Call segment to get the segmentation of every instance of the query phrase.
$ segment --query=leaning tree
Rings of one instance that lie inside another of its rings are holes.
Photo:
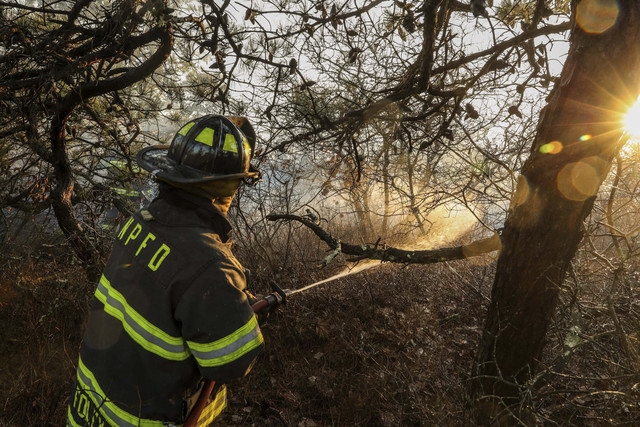
[[[572,259],[583,236],[584,222],[592,210],[597,193],[613,162],[625,142],[623,123],[625,115],[640,93],[640,5],[637,1],[595,2],[585,0],[574,3],[574,25],[571,35],[571,47],[560,76],[540,117],[535,139],[531,145],[530,155],[523,166],[501,238],[502,251],[498,260],[491,301],[484,330],[475,361],[472,392],[481,420],[506,415],[505,408],[519,400],[520,393],[535,373],[544,344],[545,336],[556,308],[561,287]]]

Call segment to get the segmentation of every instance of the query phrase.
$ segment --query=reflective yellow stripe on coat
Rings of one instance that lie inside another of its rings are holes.
[[[258,325],[256,317],[252,316],[251,320],[231,334],[219,340],[208,343],[200,343],[189,341],[187,343],[192,353],[200,365],[204,367],[210,367],[223,365],[231,362],[239,358],[262,344],[263,338]]]
[[[96,298],[103,303],[105,312],[119,320],[130,337],[145,349],[166,359],[173,360],[185,360],[190,356],[190,352],[182,337],[176,337],[170,335],[154,325],[142,316],[130,306],[122,294],[113,288],[107,278],[103,275],[101,278],[95,293]]]

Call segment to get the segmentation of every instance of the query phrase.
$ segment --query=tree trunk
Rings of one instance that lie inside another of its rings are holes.
[[[67,238],[74,252],[84,264],[88,280],[94,282],[99,278],[101,267],[99,253],[92,243],[76,217],[74,211],[71,200],[74,188],[73,174],[64,142],[64,129],[65,121],[61,121],[57,115],[52,121],[52,135],[51,135],[54,172],[55,184],[50,193],[51,202],[60,228]]]
[[[581,239],[583,222],[592,209],[596,194],[611,166],[612,160],[621,148],[623,115],[638,96],[640,79],[640,2],[633,0],[620,0],[616,25],[599,34],[585,32],[582,28],[591,25],[579,15],[570,39],[571,45],[561,76],[541,114],[536,136],[530,155],[523,168],[502,235],[502,252],[498,260],[491,301],[484,330],[474,362],[470,392],[473,413],[478,423],[508,422],[506,407],[520,402],[520,386],[526,383],[535,369],[544,344],[544,338],[556,307],[560,286]]]
[[[358,183],[352,189],[349,194],[350,194],[351,202],[354,207],[354,211],[358,222],[358,228],[361,239],[365,241],[373,235],[373,231],[374,229],[370,214],[370,210],[368,200],[368,192],[366,188],[363,188],[362,184]]]
[[[390,182],[391,178],[389,168],[390,163],[389,154],[391,144],[388,135],[383,134],[383,152],[382,175],[383,183],[384,201],[382,229],[381,234],[386,238],[388,235],[389,221],[391,210],[391,197]]]
[[[167,60],[173,48],[173,26],[169,23],[165,23],[137,37],[137,41],[148,43],[158,39],[158,45],[154,53],[139,65],[116,77],[103,79],[96,82],[86,82],[76,88],[60,100],[51,121],[50,137],[51,147],[51,157],[50,161],[54,169],[55,183],[50,192],[51,203],[59,226],[69,241],[74,252],[85,265],[88,278],[91,282],[95,282],[100,276],[101,268],[101,260],[98,252],[76,217],[71,200],[74,189],[74,176],[65,141],[65,124],[76,107],[92,98],[129,87],[149,76],[163,63]]]
[[[420,229],[423,236],[427,234],[427,231],[424,226],[424,219],[420,213],[420,209],[416,201],[416,197],[417,198],[414,186],[414,176],[415,162],[413,162],[411,158],[410,153],[407,153],[406,167],[408,178],[408,192],[410,204],[409,208],[416,221],[416,224]]]

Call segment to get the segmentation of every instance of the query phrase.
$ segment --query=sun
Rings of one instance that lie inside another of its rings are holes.
[[[628,111],[624,119],[624,128],[626,132],[635,137],[640,137],[640,97],[636,102]]]

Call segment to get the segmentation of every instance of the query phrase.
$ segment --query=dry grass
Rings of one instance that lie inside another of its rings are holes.
[[[83,274],[80,268],[60,262],[71,258],[64,248],[42,247],[37,252],[26,248],[17,248],[11,255],[5,254],[2,260],[3,267],[0,276],[0,322],[3,326],[0,330],[0,341],[3,347],[0,353],[0,376],[2,383],[0,390],[0,426],[35,426],[62,425],[66,412],[64,403],[70,391],[87,304],[93,289],[83,281]]]
[[[459,277],[444,266],[414,266],[405,268],[385,264],[384,266],[327,284],[322,288],[297,295],[263,329],[268,347],[247,379],[231,387],[231,408],[222,424],[254,425],[460,425],[464,423],[465,387],[475,345],[481,330],[479,326],[484,310],[484,297],[489,283],[461,283]],[[491,278],[490,269],[475,266],[473,276]]]
[[[218,425],[354,426],[467,425],[466,389],[475,347],[480,337],[494,268],[461,261],[447,265],[415,266],[384,265],[295,296],[263,325],[266,347],[249,376],[230,385],[229,409],[222,415]],[[66,405],[77,358],[77,350],[94,285],[85,282],[80,266],[68,265],[69,256],[65,248],[40,246],[38,250],[21,247],[3,255],[0,277],[0,313],[2,350],[0,354],[0,426],[58,426],[64,424]],[[563,360],[558,358],[566,349],[566,339],[572,326],[579,324],[584,338],[612,328],[611,314],[601,308],[611,290],[606,274],[595,275],[586,265],[577,265],[578,292],[567,290],[550,334],[542,366],[553,366],[544,378],[524,390],[523,401],[539,424],[564,425],[640,424],[640,381],[621,345],[621,337],[614,333],[584,342]],[[339,260],[325,272],[313,268],[324,255],[319,244],[298,242],[296,254],[286,266],[277,267],[282,287],[295,288],[327,276],[339,268]],[[637,349],[640,294],[637,275],[631,275],[625,289],[620,288],[613,303],[633,346]],[[257,293],[265,293],[269,268],[253,266],[244,253],[247,266],[259,272],[252,288]]]

